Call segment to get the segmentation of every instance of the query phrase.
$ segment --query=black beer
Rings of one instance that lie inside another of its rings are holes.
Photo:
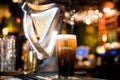
[[[56,52],[58,60],[58,75],[61,76],[65,77],[69,76],[73,76],[74,74],[74,66],[75,62],[76,48],[77,43],[76,42],[76,36],[75,35],[61,34],[63,35],[58,35],[56,43]]]

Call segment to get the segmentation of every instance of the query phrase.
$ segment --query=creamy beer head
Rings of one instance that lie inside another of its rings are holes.
[[[76,35],[68,34],[59,34],[57,38],[58,39],[76,39]]]
[[[74,49],[75,52],[76,50],[77,43],[76,39],[76,35],[70,34],[61,34],[57,36],[56,45],[56,49],[57,49],[59,45],[61,48],[65,48],[65,47]]]

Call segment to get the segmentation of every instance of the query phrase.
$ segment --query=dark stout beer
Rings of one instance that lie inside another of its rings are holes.
[[[56,42],[56,52],[58,60],[58,75],[61,76],[65,77],[69,76],[73,76],[74,74],[74,66],[75,62],[76,48],[77,43],[76,42],[76,36],[75,35],[61,34],[63,35],[58,35]]]

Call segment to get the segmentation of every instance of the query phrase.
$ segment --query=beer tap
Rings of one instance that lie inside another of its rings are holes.
[[[69,0],[69,8],[68,6],[69,11],[66,11],[65,14],[64,22],[70,24],[71,30],[71,34],[75,33],[74,32],[74,28],[75,20],[74,15],[75,11],[74,6],[74,1],[73,0]]]
[[[70,7],[69,5],[70,9],[70,19],[71,31],[72,35],[74,32],[74,23],[75,25],[74,16],[75,11],[74,6],[74,0],[69,0]]]

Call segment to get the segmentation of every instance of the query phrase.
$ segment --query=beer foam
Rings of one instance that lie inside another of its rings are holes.
[[[68,39],[66,38],[72,39],[76,39],[76,35],[70,34],[59,34],[57,37],[57,39]]]

